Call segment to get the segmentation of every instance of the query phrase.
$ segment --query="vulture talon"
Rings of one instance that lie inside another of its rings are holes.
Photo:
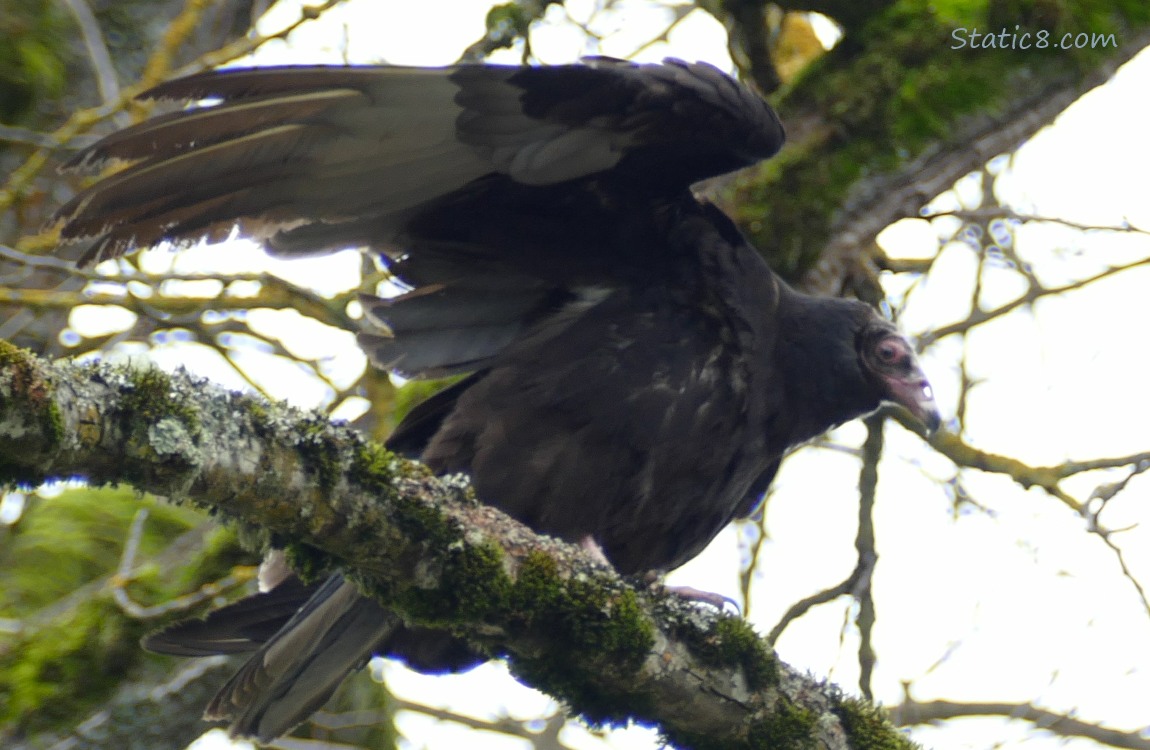
[[[673,595],[690,602],[699,602],[713,606],[721,612],[725,612],[728,604],[732,607],[735,615],[742,616],[741,608],[738,602],[734,599],[718,593],[703,590],[688,586],[665,586],[661,587],[665,593]]]

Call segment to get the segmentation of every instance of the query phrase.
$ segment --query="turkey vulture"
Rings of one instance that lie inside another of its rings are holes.
[[[648,65],[595,57],[577,65],[534,67],[466,65],[437,69],[393,67],[283,67],[214,71],[164,83],[144,95],[149,100],[207,100],[116,133],[79,153],[68,166],[91,169],[113,160],[132,164],[80,193],[59,211],[64,241],[89,241],[85,262],[114,258],[135,248],[226,237],[237,228],[276,255],[294,257],[362,246],[377,254],[409,292],[387,299],[364,295],[361,344],[375,365],[410,377],[468,376],[413,409],[387,444],[443,473],[466,472],[480,497],[543,533],[597,547],[622,574],[670,570],[695,556],[730,521],[752,514],[787,450],[888,401],[903,405],[930,430],[939,423],[931,392],[910,345],[890,323],[860,301],[807,296],[787,287],[722,212],[691,194],[691,184],[767,159],[782,147],[785,132],[773,110],[759,96],[710,65],[673,60]],[[231,733],[268,740],[289,730],[322,705],[346,675],[374,654],[392,654],[423,670],[463,669],[482,659],[445,634],[408,627],[337,575],[311,586],[290,578],[276,589],[146,639],[151,649],[187,655],[243,651],[257,652],[213,700],[206,715],[231,721]]]

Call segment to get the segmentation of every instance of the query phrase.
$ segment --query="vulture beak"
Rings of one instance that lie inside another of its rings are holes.
[[[903,406],[922,424],[928,435],[934,433],[941,425],[941,417],[934,400],[932,388],[919,366],[915,363],[911,370],[903,377],[885,376],[890,400]]]

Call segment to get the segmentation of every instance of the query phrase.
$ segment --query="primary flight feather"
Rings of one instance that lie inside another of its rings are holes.
[[[159,85],[144,98],[207,101],[118,132],[78,154],[67,166],[89,170],[112,160],[131,164],[79,194],[59,211],[64,241],[89,242],[85,263],[157,244],[227,237],[236,227],[278,256],[303,256],[360,246],[377,254],[411,291],[394,298],[362,297],[366,319],[358,340],[374,364],[412,378],[471,373],[413,410],[388,441],[391,449],[422,460],[439,473],[467,472],[480,498],[546,534],[597,547],[622,574],[669,570],[694,557],[730,521],[752,514],[788,449],[890,401],[903,405],[930,430],[939,424],[930,389],[909,344],[893,326],[860,301],[805,296],[782,283],[724,213],[693,196],[691,184],[770,158],[784,143],[783,125],[762,98],[710,65],[670,60],[657,65],[593,58],[579,65],[524,67],[468,65],[437,69],[390,67],[277,67],[208,72]],[[208,716],[230,720],[233,734],[269,740],[291,729],[323,704],[346,675],[376,653],[396,656],[423,670],[465,669],[482,659],[447,634],[408,627],[337,575],[310,587],[291,578],[269,592],[150,637],[146,646],[185,655],[255,650],[251,659],[211,702]]]

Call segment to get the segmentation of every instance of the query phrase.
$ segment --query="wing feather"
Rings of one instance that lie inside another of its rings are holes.
[[[96,240],[87,260],[97,260],[163,241],[188,242],[223,234],[231,224],[282,253],[328,252],[361,241],[389,242],[412,215],[489,174],[503,174],[522,186],[548,186],[624,168],[631,176],[681,191],[688,183],[768,157],[782,144],[782,130],[769,106],[711,66],[671,60],[660,66],[595,58],[584,65],[523,68],[508,66],[463,66],[444,68],[295,66],[211,71],[158,85],[141,98],[161,100],[208,100],[190,109],[166,114],[111,136],[76,155],[64,169],[93,170],[110,161],[136,161],[125,170],[96,183],[66,204],[58,213],[64,241]]]

